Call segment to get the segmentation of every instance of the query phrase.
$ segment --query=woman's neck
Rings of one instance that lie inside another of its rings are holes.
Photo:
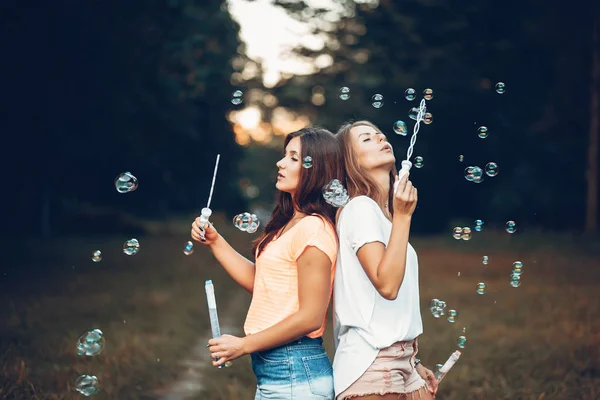
[[[371,175],[374,180],[378,183],[383,190],[383,193],[388,193],[390,189],[390,180],[389,176],[390,172],[389,170],[376,169],[378,170],[373,170],[370,175]]]

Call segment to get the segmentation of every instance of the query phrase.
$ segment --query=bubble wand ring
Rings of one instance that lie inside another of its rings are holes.
[[[412,164],[409,160],[413,153],[414,147],[420,127],[420,123],[423,121],[426,111],[426,102],[423,98],[420,103],[414,128],[407,151],[406,159],[401,162],[402,166],[398,174],[399,179],[394,185],[394,192],[396,192],[400,179],[405,175],[409,175],[409,172],[412,166]]]

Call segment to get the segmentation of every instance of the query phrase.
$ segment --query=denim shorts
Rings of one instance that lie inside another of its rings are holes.
[[[334,390],[332,365],[323,345],[322,338],[313,338],[304,337],[287,344],[267,350],[251,353],[252,367],[257,379],[257,387],[255,400],[313,400],[334,399]]]

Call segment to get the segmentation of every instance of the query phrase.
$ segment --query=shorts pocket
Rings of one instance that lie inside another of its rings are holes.
[[[307,376],[311,393],[317,396],[320,396],[327,399],[333,399],[334,395],[334,390],[332,369],[332,365],[327,354],[322,352],[321,354],[302,357],[302,359]]]

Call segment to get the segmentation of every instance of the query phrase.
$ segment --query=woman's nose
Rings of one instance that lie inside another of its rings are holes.
[[[378,143],[383,142],[381,141],[385,141],[385,135],[381,134],[377,134],[377,139]]]
[[[276,164],[277,168],[282,169],[283,167],[283,163],[282,161],[284,160],[279,160]]]

